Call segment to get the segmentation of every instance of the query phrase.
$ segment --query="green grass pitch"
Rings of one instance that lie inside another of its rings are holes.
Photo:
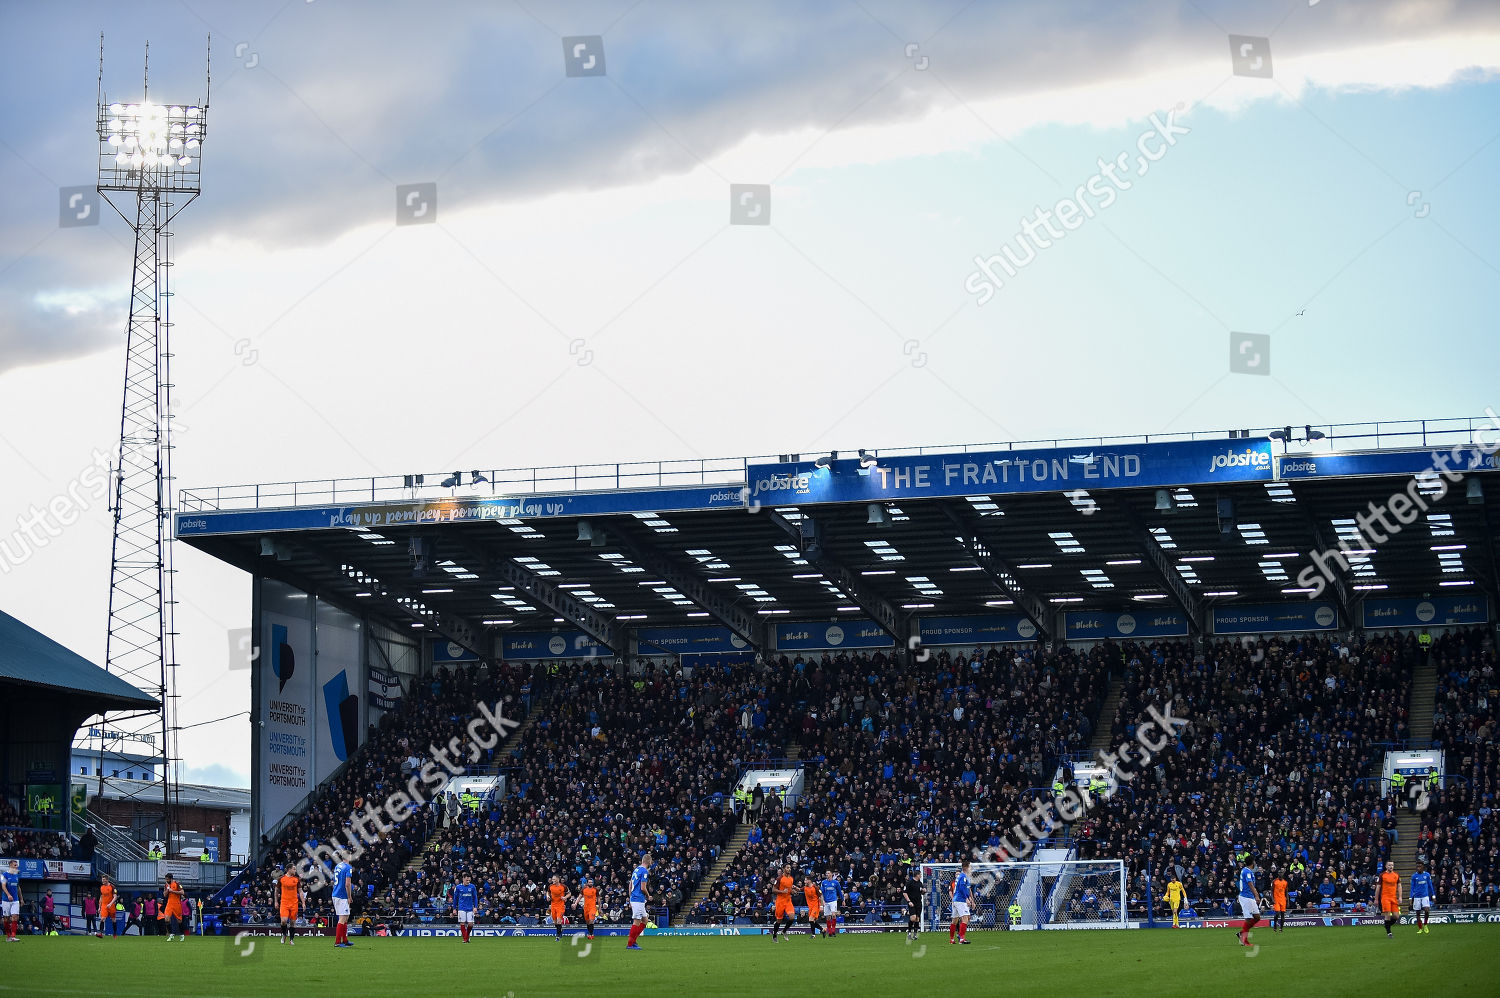
[[[1255,952],[1237,947],[1232,929],[1140,931],[974,932],[969,947],[949,946],[946,934],[929,934],[909,946],[902,934],[848,935],[832,939],[797,937],[776,944],[763,937],[645,937],[640,952],[626,952],[624,938],[596,938],[591,949],[547,938],[477,938],[466,946],[455,939],[356,939],[355,949],[335,950],[329,938],[306,938],[293,948],[263,938],[243,957],[228,936],[169,943],[160,937],[114,939],[29,937],[0,947],[0,996],[109,996],[115,998],[266,996],[270,998],[465,996],[472,998],[634,998],[700,994],[789,998],[1037,995],[1122,996],[1316,995],[1493,996],[1500,994],[1500,926],[1438,926],[1425,937],[1402,925],[1390,941],[1380,927],[1308,928],[1254,933]]]

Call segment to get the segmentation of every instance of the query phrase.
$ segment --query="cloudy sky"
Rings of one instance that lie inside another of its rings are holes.
[[[21,550],[18,521],[74,485],[116,437],[131,248],[128,227],[105,206],[92,224],[62,225],[59,188],[93,184],[99,32],[108,100],[138,99],[148,39],[151,98],[175,104],[202,100],[206,39],[212,34],[212,89],[202,197],[177,219],[172,301],[180,486],[483,468],[1477,415],[1497,404],[1493,338],[1500,272],[1500,6],[1481,0],[1347,0],[718,3],[658,0],[565,3],[257,2],[24,3],[0,2],[0,80],[11,95],[0,139],[0,535],[0,607],[102,662],[108,587],[109,517],[97,496],[60,535]],[[228,673],[226,631],[249,622],[248,578],[187,550],[180,556],[182,722],[207,721],[249,706],[243,673]],[[183,733],[190,778],[244,780],[249,768],[248,724],[236,720]],[[732,224],[731,184],[770,185],[743,203],[749,224]],[[397,186],[434,183],[404,210]],[[1236,333],[1269,337],[1231,355]]]

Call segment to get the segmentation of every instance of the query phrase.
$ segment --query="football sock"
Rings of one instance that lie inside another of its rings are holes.
[[[956,923],[950,923],[950,944],[954,939],[957,927]]]
[[[960,923],[958,931],[959,939],[962,941],[966,940],[966,923]]]

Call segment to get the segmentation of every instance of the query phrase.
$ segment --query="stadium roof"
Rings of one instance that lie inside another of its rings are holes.
[[[47,689],[66,694],[77,694],[104,709],[115,710],[135,709],[154,710],[160,707],[159,701],[7,614],[0,612],[0,681]]]
[[[1355,533],[1355,517],[1413,488],[1413,476],[1452,444],[1475,440],[1483,419],[1380,425],[1370,434],[1299,426],[1283,441],[1306,451],[1280,454],[1265,431],[1176,437],[1172,468],[1206,469],[1202,455],[1244,449],[1260,464],[1235,481],[1190,469],[1188,483],[1127,487],[1128,478],[1093,489],[1048,487],[1019,492],[957,481],[948,494],[900,496],[900,463],[1022,453],[1021,466],[1045,451],[1018,444],[898,452],[814,463],[784,454],[763,467],[750,460],[658,464],[646,487],[542,491],[560,481],[589,481],[598,468],[432,475],[441,485],[378,479],[184,492],[180,538],[225,561],[469,645],[475,631],[546,630],[576,625],[599,638],[640,627],[723,623],[760,646],[766,621],[873,619],[899,639],[917,617],[1019,611],[1053,634],[1061,610],[1144,611],[1157,606],[1183,609],[1198,629],[1216,604],[1308,600],[1298,576],[1344,537],[1349,554],[1322,598],[1336,601],[1347,624],[1365,594],[1412,597],[1497,594],[1494,455],[1482,456],[1463,484],[1423,493],[1428,508],[1377,545]],[[1051,459],[1072,486],[1132,447],[1121,438],[1040,442],[1061,447]],[[817,471],[831,487],[823,494],[760,508],[749,492]],[[511,515],[466,518],[469,511],[495,501],[515,501]],[[1164,443],[1152,437],[1135,446],[1150,462]],[[531,500],[491,500],[488,496],[517,494],[529,474]],[[612,484],[637,481],[630,467],[613,469]],[[378,527],[354,514],[387,510]]]
[[[230,810],[248,810],[251,805],[251,789],[189,783],[176,783],[173,787],[177,805],[187,807],[220,808]],[[108,799],[144,799],[154,792],[160,797],[161,782],[111,778],[103,782],[102,796]],[[75,781],[93,783],[93,778],[74,777]]]

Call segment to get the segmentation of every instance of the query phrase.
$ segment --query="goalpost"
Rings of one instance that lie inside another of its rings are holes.
[[[970,864],[970,881],[973,894],[969,926],[978,929],[1003,929],[1011,925],[1011,905],[1021,908],[1016,928],[1042,928],[1048,926],[1075,928],[1122,928],[1126,926],[1126,877],[1124,860],[1058,860]],[[950,889],[961,867],[956,863],[923,863],[920,870],[923,895],[921,926],[923,932],[947,928],[950,922]]]

